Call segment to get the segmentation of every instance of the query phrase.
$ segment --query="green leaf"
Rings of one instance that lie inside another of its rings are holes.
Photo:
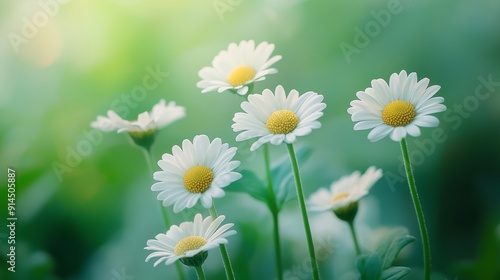
[[[259,201],[264,202],[267,206],[268,202],[267,189],[265,185],[258,177],[255,173],[249,170],[239,170],[238,172],[242,175],[241,179],[234,182],[228,186],[224,188],[225,191],[232,192],[242,192],[248,194]]]
[[[287,155],[278,160],[271,169],[271,174],[273,185],[273,189],[275,193],[277,206],[278,206],[278,211],[282,209],[283,204],[291,200],[295,197],[293,175],[290,160]],[[244,169],[237,171],[242,175],[241,179],[224,188],[225,191],[232,192],[243,192],[264,203],[271,209],[269,202],[267,186],[255,173],[249,170]],[[307,147],[302,147],[297,152],[297,159],[301,162],[306,160],[312,152],[312,149]]]
[[[404,228],[396,228],[390,230],[387,234],[383,236],[378,245],[376,251],[380,256],[382,263],[382,268],[386,269],[392,266],[392,264],[399,253],[404,247],[410,243],[415,241],[415,237],[408,235],[408,230]]]
[[[380,256],[378,254],[374,253],[375,254],[367,255],[363,255],[357,258],[357,267],[361,275],[361,279],[364,280],[379,280],[380,277],[382,272],[382,264]]]
[[[276,195],[278,209],[282,208],[283,204],[295,198],[295,189],[291,164],[290,160],[288,156],[284,156],[277,161],[271,169],[271,175],[273,184],[273,188]],[[312,149],[308,147],[302,147],[297,150],[297,160],[301,163],[307,160],[312,153]]]
[[[383,271],[380,278],[382,280],[397,280],[402,278],[408,274],[411,270],[411,269],[407,267],[395,266],[396,267],[391,267]]]

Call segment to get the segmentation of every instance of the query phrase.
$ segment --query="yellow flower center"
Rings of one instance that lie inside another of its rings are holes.
[[[335,203],[348,197],[349,195],[350,194],[344,192],[342,193],[337,194],[331,198],[331,202],[334,203]]]
[[[177,255],[183,255],[187,252],[189,251],[198,249],[207,243],[206,239],[200,236],[189,236],[182,239],[178,242],[174,248],[174,253]]]
[[[194,193],[202,193],[207,190],[210,186],[214,178],[214,175],[211,169],[205,166],[198,165],[200,166],[195,166],[186,171],[183,179],[184,185],[189,192]]]
[[[234,69],[229,75],[227,79],[228,83],[234,87],[238,86],[243,85],[253,78],[254,78],[255,74],[255,70],[251,67],[244,65],[243,65]]]
[[[415,107],[409,102],[400,100],[396,100],[386,105],[382,112],[382,118],[384,122],[388,125],[395,127],[401,126],[405,126],[412,122],[416,115]]]
[[[270,133],[275,134],[287,134],[293,131],[297,126],[299,122],[299,119],[295,113],[289,110],[279,110],[272,113],[266,122],[266,127]]]

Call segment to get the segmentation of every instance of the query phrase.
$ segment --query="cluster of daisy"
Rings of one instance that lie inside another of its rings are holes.
[[[155,239],[148,240],[145,249],[153,251],[145,260],[156,259],[154,266],[160,263],[171,264],[178,260],[186,265],[196,267],[199,279],[204,279],[202,267],[210,249],[220,247],[228,279],[235,279],[224,244],[228,243],[227,237],[236,234],[232,223],[221,225],[226,217],[217,215],[214,200],[225,196],[224,188],[242,178],[239,168],[240,162],[234,159],[238,149],[230,146],[219,138],[210,139],[205,135],[195,135],[193,140],[185,139],[180,146],[174,145],[170,153],[165,153],[157,163],[161,170],[154,172],[153,177],[156,181],[151,187],[164,208],[172,206],[173,213],[177,213],[200,204],[209,211],[210,216],[204,218],[200,212],[196,214],[193,221],[182,222],[179,226],[173,225],[164,233],[157,234]],[[232,129],[236,134],[236,141],[253,141],[249,150],[254,151],[265,145],[286,145],[289,152],[294,177],[311,259],[311,269],[314,279],[320,279],[316,263],[298,165],[293,146],[297,139],[321,127],[319,120],[326,106],[322,95],[312,91],[301,93],[294,89],[287,92],[282,85],[260,91],[253,91],[256,83],[277,72],[272,66],[282,58],[278,55],[272,56],[275,46],[266,42],[255,45],[253,40],[230,44],[214,58],[211,67],[204,67],[199,72],[200,82],[196,83],[202,92],[227,92],[245,97],[240,108],[244,111],[234,114]],[[418,81],[416,73],[403,72],[391,74],[389,83],[381,79],[373,80],[370,87],[355,94],[359,99],[351,102],[351,106],[347,111],[351,116],[355,130],[371,129],[367,139],[377,141],[387,136],[403,145],[407,136],[420,136],[420,127],[436,127],[440,121],[431,114],[446,110],[443,97],[434,97],[440,86],[430,86],[427,78]],[[357,213],[359,201],[382,176],[382,171],[372,166],[363,174],[357,171],[332,183],[329,189],[319,189],[311,195],[307,202],[308,211],[331,211],[339,218],[351,226],[356,250],[359,256],[361,250],[355,236],[353,223]],[[160,129],[185,116],[185,108],[162,100],[150,111],[140,114],[135,122],[124,120],[113,111],[109,110],[106,117],[100,116],[92,123],[92,127],[106,131],[126,132],[137,145],[149,151],[157,133]],[[282,279],[281,260],[277,257],[278,279]]]

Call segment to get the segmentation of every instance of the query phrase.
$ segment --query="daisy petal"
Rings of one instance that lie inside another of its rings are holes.
[[[196,85],[204,93],[212,91],[223,92],[227,90],[235,91],[238,95],[245,95],[249,93],[249,86],[254,83],[265,79],[267,75],[277,73],[276,69],[270,67],[275,63],[281,59],[281,56],[270,56],[274,49],[274,45],[266,42],[262,42],[256,46],[254,40],[242,41],[238,44],[230,43],[227,49],[219,52],[214,58],[211,67],[204,67],[197,73],[201,79]]]
[[[187,139],[182,142],[182,147],[175,145],[172,149],[172,154],[164,154],[158,164],[163,170],[154,173],[154,179],[158,181],[152,185],[151,190],[159,192],[156,199],[161,200],[164,206],[168,206],[173,205],[173,210],[176,214],[186,208],[193,208],[199,201],[206,208],[212,207],[213,199],[222,197],[226,194],[221,188],[228,186],[233,182],[241,178],[241,174],[234,171],[240,164],[241,162],[233,160],[237,149],[225,143],[223,144],[221,138],[216,138],[212,141],[205,135],[196,135],[192,141]]]
[[[408,74],[404,69],[399,73],[393,73],[390,77],[388,85],[383,79],[374,79],[371,83],[372,87],[368,88],[363,91],[359,91],[355,94],[359,99],[351,101],[350,106],[347,111],[351,116],[351,120],[356,123],[354,126],[354,130],[372,129],[368,135],[368,139],[372,141],[377,141],[389,135],[393,141],[399,141],[408,135],[415,137],[420,136],[421,132],[419,127],[433,127],[439,125],[439,120],[430,114],[442,112],[446,110],[446,106],[440,103],[444,103],[444,98],[440,97],[433,97],[441,87],[434,85],[429,87],[429,79],[424,78],[419,81],[415,72]]]
[[[320,189],[311,195],[308,200],[309,209],[313,211],[329,211],[333,210],[336,214],[336,210],[340,209],[358,201],[358,200],[367,195],[372,186],[382,177],[382,170],[376,168],[372,166],[370,166],[363,175],[358,170],[348,175],[342,177],[336,181],[332,182],[329,189],[323,188]],[[344,208],[343,211],[349,211],[349,208]]]
[[[234,226],[231,223],[222,225],[225,216],[220,216],[214,220],[209,216],[204,219],[201,214],[196,214],[193,222],[182,222],[180,226],[174,225],[164,234],[158,234],[155,238],[147,241],[147,245],[144,249],[152,251],[146,258],[146,262],[154,258],[158,258],[153,265],[154,266],[164,262],[167,266],[182,258],[188,257],[192,257],[202,251],[210,250],[217,247],[220,244],[228,244],[226,237],[236,234],[236,231],[230,229]]]
[[[250,147],[251,152],[257,149],[263,144],[268,142],[274,145],[279,145],[283,143],[294,143],[298,136],[304,136],[310,133],[314,129],[320,128],[321,124],[318,120],[323,114],[326,105],[323,101],[323,96],[317,93],[310,91],[301,95],[295,90],[291,90],[288,96],[283,86],[278,85],[273,93],[270,89],[266,89],[260,94],[253,94],[248,97],[248,101],[242,103],[241,107],[246,112],[242,113],[236,113],[233,119],[234,123],[232,127],[234,131],[239,133],[236,137],[236,141],[245,141],[254,138],[258,138]]]

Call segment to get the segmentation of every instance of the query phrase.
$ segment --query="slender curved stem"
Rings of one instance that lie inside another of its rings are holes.
[[[356,254],[357,256],[361,255],[361,250],[358,241],[354,225],[354,221],[349,221],[351,222],[347,222],[349,226],[353,240],[355,246]]]
[[[150,176],[152,176],[153,172],[153,165],[154,165],[151,154],[151,150],[150,149],[142,148],[140,149],[142,150],[147,163],[148,169]]]
[[[430,280],[431,270],[430,271],[431,263],[431,259],[429,238],[422,208],[417,191],[410,160],[409,152],[405,137],[401,141],[401,148],[403,156],[405,169],[406,170],[409,187],[414,206],[418,221],[421,236],[422,240],[424,257],[424,275],[426,280]]]
[[[315,255],[314,246],[307,213],[301,179],[297,160],[295,152],[292,144],[287,144],[287,149],[288,149],[294,176],[297,192],[297,196],[301,212],[307,241],[308,245],[309,254],[311,261],[311,267],[313,275],[313,279],[316,280],[320,279],[318,265],[317,260]]]
[[[161,201],[157,201],[159,202],[159,206],[161,211],[163,220],[167,230],[170,228],[171,224],[169,216],[167,209],[163,206]],[[150,149],[142,148],[144,155],[146,159],[150,176],[152,176],[153,172],[153,163]],[[176,269],[180,280],[186,280],[186,277],[184,271],[180,262],[175,262]]]
[[[206,280],[206,279],[203,268],[201,267],[203,266],[198,266],[196,267],[195,267],[197,275],[199,280]]]
[[[272,216],[273,222],[273,237],[275,252],[276,261],[277,273],[278,280],[283,280],[283,271],[282,260],[280,239],[279,220],[279,210],[277,204],[272,181],[270,163],[268,144],[263,145],[264,152],[264,156],[266,175],[267,179],[268,195],[268,205]]]
[[[224,265],[225,270],[227,279],[229,280],[233,280],[235,279],[234,272],[232,268],[228,253],[226,248],[224,244],[220,244],[219,246]],[[209,207],[209,211],[211,216],[214,220],[218,217],[215,207],[214,203],[210,209]]]

